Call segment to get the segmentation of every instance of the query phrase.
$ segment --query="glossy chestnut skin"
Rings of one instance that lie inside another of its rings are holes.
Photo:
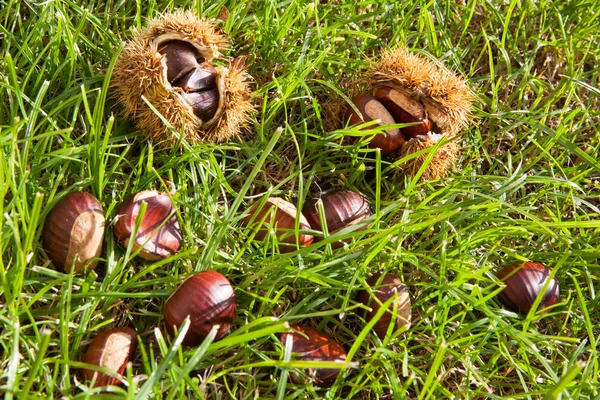
[[[99,201],[92,194],[81,192],[72,192],[61,199],[57,202],[47,216],[42,233],[43,246],[48,256],[58,268],[68,272],[73,268],[75,272],[81,272],[87,267],[88,272],[97,266],[97,261],[88,262],[99,257],[101,253],[104,235],[105,221],[103,210]]]
[[[136,331],[130,328],[113,328],[100,333],[96,336],[89,345],[84,357],[83,362],[89,364],[105,367],[122,375],[128,362],[132,360],[137,346],[137,335]],[[97,374],[94,387],[113,385],[121,385],[121,380],[102,372],[89,369],[83,369],[85,379],[89,381],[93,380],[95,374]]]
[[[414,123],[421,122],[418,124],[400,128],[400,130],[406,141],[428,133],[433,129],[433,122],[426,117],[425,108],[420,103],[399,91],[390,87],[383,86],[375,89],[372,96],[379,100],[390,113],[396,123]]]
[[[352,101],[355,105],[362,115],[362,119],[351,107],[347,110],[346,119],[350,125],[354,125],[376,120],[381,126],[395,124],[396,122],[393,117],[380,101],[370,94],[363,94],[353,97]],[[384,131],[386,134],[376,134],[369,142],[368,147],[373,148],[379,148],[382,155],[388,155],[392,153],[404,144],[405,140],[403,136],[398,128],[391,128]]]
[[[178,252],[181,246],[182,235],[174,206],[168,194],[151,190],[140,192],[126,199],[118,208],[116,212],[116,222],[114,226],[114,234],[117,240],[122,246],[127,247],[136,223],[142,202],[147,204],[145,212],[140,224],[132,249],[133,252],[142,247],[138,255],[146,260],[155,261],[171,256]]]
[[[373,296],[366,290],[361,290],[358,295],[357,300],[371,309],[365,313],[365,318],[367,322],[373,319],[384,303],[397,294],[396,305],[392,302],[388,308],[388,311],[383,314],[373,327],[373,329],[379,338],[384,339],[389,327],[392,323],[396,324],[391,333],[405,326],[410,328],[411,314],[411,303],[409,293],[405,285],[401,283],[399,278],[391,274],[387,274],[381,277],[381,274],[376,274],[367,280],[367,284],[372,288]],[[392,314],[395,306],[397,308],[396,315]]]
[[[288,332],[278,335],[281,342],[285,347],[291,341],[291,351],[296,354],[294,356],[295,360],[312,361],[346,361],[346,354],[342,346],[326,334],[312,327],[296,325],[292,327],[296,332]],[[340,373],[340,369],[323,368],[309,368],[306,372],[313,385],[323,387],[330,387],[335,381]],[[299,381],[295,375],[291,373],[292,380]]]
[[[347,111],[346,118],[351,125],[377,120],[381,125],[416,123],[413,125],[400,128],[387,129],[385,135],[381,134],[375,135],[368,145],[371,148],[380,148],[382,156],[388,155],[402,148],[407,141],[420,136],[426,137],[434,128],[434,123],[427,115],[426,108],[418,101],[412,98],[401,90],[386,86],[376,87],[371,93],[360,94],[351,99],[362,115],[362,119],[350,106]]]
[[[313,235],[302,233],[298,234],[298,241],[296,241],[295,229],[297,209],[293,204],[283,199],[276,197],[270,197],[261,208],[260,201],[252,206],[249,213],[242,222],[242,226],[254,229],[264,217],[266,219],[255,235],[254,239],[258,241],[263,241],[268,234],[271,224],[278,239],[278,248],[281,253],[293,252],[297,249],[297,245],[301,247],[310,245],[314,239]],[[312,229],[304,215],[300,212],[299,217],[299,230],[305,230]]]
[[[319,197],[315,197],[308,200],[303,207],[303,213],[311,227],[315,230],[323,230],[320,217],[319,218],[318,200],[322,201],[324,214],[328,232],[330,235],[342,229],[360,222],[372,215],[369,205],[365,198],[361,195],[355,192],[344,189],[325,192]],[[331,244],[334,249],[342,247],[343,243],[339,241]],[[366,225],[363,229],[367,229]],[[317,238],[314,240],[321,240]]]
[[[236,301],[233,288],[229,281],[221,274],[213,270],[207,270],[196,274],[187,279],[168,299],[164,308],[164,317],[168,334],[174,336],[174,326],[180,327],[188,315],[190,316],[190,326],[182,343],[191,346],[196,346],[202,343],[214,325],[220,325],[215,340],[219,340],[229,332],[233,323],[236,307]]]
[[[158,51],[164,55],[164,63],[166,71],[167,80],[172,86],[181,88],[183,97],[191,106],[195,115],[203,121],[210,121],[215,115],[219,105],[219,91],[217,85],[217,73],[214,67],[199,57],[197,49],[191,44],[187,42],[179,40],[172,40],[162,44]]]
[[[527,314],[548,280],[552,271],[540,262],[525,262],[508,265],[496,274],[497,278],[505,284],[504,289],[498,294],[499,298],[504,305],[512,311]],[[559,282],[553,277],[546,290],[543,294],[538,309],[542,310],[557,303],[559,298]]]

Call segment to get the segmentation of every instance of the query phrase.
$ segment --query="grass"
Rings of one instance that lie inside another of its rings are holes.
[[[600,4],[597,0],[549,1],[378,2],[373,0],[324,2],[290,1],[198,1],[0,1],[0,209],[2,232],[0,243],[0,392],[6,398],[239,398],[465,398],[592,399],[600,397],[598,343],[600,314],[596,292],[600,275],[600,138],[599,75],[600,55]],[[230,13],[222,28],[234,38],[228,56],[247,55],[257,103],[256,119],[240,138],[223,144],[192,144],[185,150],[161,148],[146,141],[143,133],[122,117],[109,92],[110,74],[123,39],[148,19],[178,5],[215,19],[224,5]],[[324,106],[343,80],[365,71],[368,59],[399,43],[438,60],[465,77],[477,96],[473,122],[459,139],[464,150],[456,169],[445,179],[421,182],[396,173],[388,161],[344,140],[360,131],[327,129]],[[239,223],[248,204],[269,194],[282,196],[301,206],[308,197],[330,187],[346,187],[366,195],[375,213],[369,230],[348,233],[354,239],[347,249],[332,251],[326,240],[291,254],[273,254],[268,247],[254,244]],[[235,284],[238,307],[232,333],[219,341],[208,340],[198,348],[180,347],[178,339],[166,337],[161,311],[167,297],[189,274],[206,269],[217,269]],[[103,204],[108,225],[100,267],[86,275],[57,272],[41,248],[40,231],[51,205],[71,190],[91,191]],[[151,263],[130,256],[110,234],[115,206],[129,194],[149,188],[167,190],[166,180],[173,182],[184,239],[183,251],[167,260]],[[289,372],[309,364],[288,359],[274,334],[297,322],[312,325],[334,336],[349,353],[349,367],[330,389],[290,383]],[[408,286],[413,304],[413,327],[382,341],[366,331],[354,296],[373,272],[396,272]],[[561,283],[560,303],[547,314],[516,315],[499,305],[494,272],[508,263],[535,259],[548,265]],[[82,380],[82,354],[95,334],[112,326],[130,326],[140,334],[140,347],[125,375],[128,385],[102,394]]]

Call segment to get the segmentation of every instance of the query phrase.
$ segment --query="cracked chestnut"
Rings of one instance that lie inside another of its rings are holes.
[[[221,274],[213,270],[206,270],[192,276],[182,283],[180,287],[168,298],[163,311],[167,332],[174,337],[175,327],[179,328],[188,316],[190,317],[190,326],[182,343],[191,346],[197,346],[203,341],[215,325],[219,326],[215,340],[219,340],[229,332],[233,323],[236,307],[236,301],[233,288],[228,279]]]
[[[303,212],[309,224],[313,229],[323,231],[323,228],[319,214],[319,209],[318,202],[322,202],[327,232],[331,235],[345,228],[360,222],[372,215],[370,209],[369,204],[363,196],[353,191],[343,189],[341,190],[334,190],[323,193],[320,197],[315,197],[308,200],[303,207]],[[338,241],[331,244],[335,250],[343,246],[343,242]],[[366,225],[363,229],[367,229]],[[348,238],[345,242],[349,242]]]
[[[295,331],[283,333],[279,335],[279,339],[285,347],[289,346],[294,354],[293,356],[296,360],[309,361],[326,361],[330,362],[335,361],[344,362],[346,359],[346,354],[342,346],[326,334],[312,327],[296,325],[292,327]],[[312,381],[313,385],[321,387],[330,387],[336,380],[341,370],[333,368],[308,368],[306,371],[307,377]],[[290,378],[297,383],[302,383],[295,374],[290,374]]]
[[[127,363],[132,360],[137,346],[137,335],[136,331],[130,328],[113,328],[97,334],[88,347],[83,360],[83,363],[104,367],[115,372],[121,376],[125,370]],[[120,385],[122,381],[117,378],[102,372],[90,369],[84,369],[83,372],[86,380],[91,381],[95,378],[94,387],[113,385]]]
[[[42,233],[43,247],[51,261],[59,268],[67,272],[73,268],[74,272],[81,272],[85,269],[92,270],[97,266],[97,259],[101,253],[104,235],[105,221],[103,210],[99,201],[92,194],[81,192],[72,192],[61,199],[56,203],[47,216]]]
[[[314,238],[311,234],[299,233],[297,239],[295,233],[296,221],[297,215],[299,219],[299,230],[305,230],[312,229],[306,218],[302,213],[298,213],[296,206],[289,202],[277,197],[271,197],[262,205],[259,201],[251,207],[249,214],[243,219],[242,226],[254,229],[258,229],[254,239],[262,242],[272,229],[278,240],[278,248],[281,253],[292,252],[296,250],[298,246],[308,246],[313,242]]]
[[[538,309],[543,310],[557,303],[559,298],[559,282],[554,278],[550,279],[551,271],[544,264],[537,262],[526,262],[513,264],[505,267],[497,273],[497,278],[504,283],[505,287],[498,295],[500,300],[506,307],[512,311],[527,314],[530,310],[538,296],[542,296]],[[542,293],[543,289],[547,283],[546,291]]]
[[[125,247],[129,245],[140,211],[141,204],[146,202],[146,208],[135,236],[132,251],[136,251],[140,248],[139,256],[147,260],[154,261],[168,257],[178,252],[181,246],[182,235],[174,206],[168,194],[151,190],[137,193],[124,201],[118,208],[116,214],[116,221],[114,227],[114,233],[118,242]]]
[[[360,290],[357,300],[369,308],[365,315],[365,320],[368,322],[372,320],[384,304],[391,298],[397,296],[396,300],[392,301],[388,308],[375,324],[373,330],[379,338],[383,339],[392,324],[392,333],[403,327],[410,327],[411,315],[411,303],[409,293],[405,285],[401,283],[399,278],[391,274],[387,274],[383,276],[377,274],[368,279],[367,282],[371,289],[372,294],[367,290]]]

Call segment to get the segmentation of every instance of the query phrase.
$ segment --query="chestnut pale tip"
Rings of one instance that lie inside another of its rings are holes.
[[[299,232],[297,240],[295,234],[296,220],[296,216],[299,215],[299,230],[309,230],[311,227],[306,218],[302,213],[298,213],[296,207],[291,203],[283,199],[276,197],[270,197],[262,207],[260,201],[252,206],[249,213],[242,222],[242,226],[254,229],[258,227],[254,240],[263,241],[269,233],[271,227],[273,228],[279,242],[278,247],[279,251],[283,253],[298,250],[296,244],[301,247],[310,245],[314,239],[312,235]]]
[[[97,257],[100,257],[104,235],[105,221],[102,207],[99,201],[91,194],[82,192],[72,192],[58,201],[47,216],[42,233],[43,248],[56,266],[68,272],[73,268],[74,272],[81,272],[85,269],[92,270],[97,266]]]
[[[365,315],[366,322],[371,321],[376,315],[383,305],[393,297],[397,298],[392,302],[384,313],[375,324],[373,329],[379,338],[383,339],[392,324],[392,333],[403,327],[410,328],[411,318],[411,303],[409,293],[405,285],[401,283],[399,278],[391,274],[387,274],[382,277],[381,274],[376,274],[367,280],[367,283],[371,288],[373,294],[371,295],[368,290],[361,290],[358,295],[358,301],[369,308]]]
[[[547,308],[557,303],[559,296],[559,283],[554,277],[550,278],[551,274],[551,270],[541,263],[537,262],[525,262],[508,265],[497,273],[497,278],[504,283],[505,287],[499,294],[499,298],[504,305],[512,311],[528,314],[539,295],[541,298],[538,309],[545,312]],[[546,287],[545,291],[542,290]]]
[[[142,191],[124,201],[117,210],[114,228],[115,239],[125,247],[128,247],[136,225],[142,203],[146,203],[146,208],[138,228],[132,247],[134,252],[140,249],[139,256],[147,260],[153,261],[162,259],[173,255],[179,251],[182,240],[182,235],[174,206],[168,194],[155,191]]]
[[[132,328],[112,328],[97,335],[89,345],[84,357],[83,362],[87,364],[104,367],[122,376],[127,364],[131,361],[137,347],[137,333]],[[86,380],[91,381],[95,379],[94,386],[96,387],[121,384],[121,381],[117,378],[102,372],[86,368],[83,371]]]

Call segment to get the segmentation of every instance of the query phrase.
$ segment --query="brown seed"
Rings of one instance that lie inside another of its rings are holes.
[[[303,209],[303,213],[306,217],[309,224],[314,230],[323,230],[317,204],[319,200],[323,202],[323,208],[328,232],[330,235],[342,229],[360,222],[371,215],[369,204],[363,196],[355,192],[348,190],[334,190],[322,194],[321,197],[310,198],[305,204]],[[332,247],[336,249],[343,246],[342,242],[333,242]],[[366,225],[363,229],[367,229]]]
[[[409,327],[411,319],[411,303],[409,294],[405,285],[401,283],[400,279],[393,275],[389,274],[381,277],[381,274],[377,274],[367,280],[367,284],[372,288],[373,296],[366,290],[361,290],[358,295],[358,301],[371,309],[366,312],[365,318],[367,322],[373,319],[384,303],[397,294],[397,300],[392,302],[387,310],[374,325],[373,329],[379,338],[383,339],[388,331],[390,324],[395,323],[392,333],[397,330],[405,326]],[[395,306],[397,310],[396,314],[392,314]]]
[[[56,266],[68,272],[73,268],[75,272],[82,272],[87,265],[87,270],[92,270],[97,266],[97,261],[88,262],[99,257],[101,253],[104,235],[105,221],[102,207],[97,199],[92,194],[81,192],[72,192],[58,201],[47,216],[42,233],[43,248]]]
[[[426,118],[425,108],[417,101],[406,95],[400,91],[389,87],[383,86],[374,90],[374,97],[380,101],[391,114],[396,123],[413,123],[420,122],[420,124],[405,127],[400,129],[406,141],[407,140],[429,133],[433,127],[432,121]]]
[[[165,304],[164,311],[167,332],[172,336],[174,335],[174,326],[179,328],[187,317],[190,316],[190,326],[182,343],[191,346],[196,346],[202,343],[215,324],[219,326],[215,340],[219,340],[229,332],[233,323],[236,307],[236,302],[233,288],[227,278],[214,270],[206,270],[192,276],[185,281],[169,298]]]
[[[165,65],[167,73],[167,79],[172,86],[179,87],[184,91],[183,96],[191,106],[195,115],[203,121],[210,121],[215,115],[219,105],[219,91],[217,87],[217,73],[214,67],[203,60],[197,61],[198,52],[194,46],[189,43],[183,41],[173,40],[163,44],[159,50],[160,53],[165,55]]]
[[[293,329],[299,332],[289,332],[279,335],[280,340],[284,346],[291,346],[291,350],[295,355],[295,360],[312,361],[340,361],[342,362],[346,360],[346,354],[342,346],[329,336],[322,332],[314,328],[306,326],[293,326]],[[314,385],[324,387],[330,387],[335,381],[340,373],[340,369],[325,368],[309,368],[306,372]],[[291,374],[292,380],[299,381],[296,376]]]
[[[255,236],[255,240],[259,241],[263,241],[268,234],[271,224],[279,241],[278,250],[283,253],[295,251],[297,248],[296,244],[301,247],[310,245],[314,239],[313,235],[299,233],[297,242],[295,232],[297,209],[294,205],[278,197],[270,197],[261,208],[260,201],[253,205],[250,210],[249,215],[244,218],[242,225],[253,229],[265,218],[264,222],[258,230]],[[310,225],[304,215],[300,213],[299,230],[306,230],[311,229]]]
[[[551,271],[545,266],[538,262],[526,262],[509,265],[497,273],[497,278],[505,284],[505,288],[498,294],[500,299],[510,310],[524,314],[528,313],[536,299],[548,281]],[[556,279],[553,277],[542,297],[538,310],[542,310],[558,302],[559,294],[559,285]]]
[[[137,333],[132,328],[112,328],[97,335],[90,344],[84,356],[83,362],[89,364],[104,367],[117,373],[122,375],[128,362],[132,359],[137,347]],[[120,385],[121,381],[113,376],[97,371],[89,369],[84,369],[83,372],[86,380],[92,381],[95,374],[96,376],[94,387],[113,385]]]
[[[390,113],[379,100],[369,94],[362,94],[353,98],[352,101],[355,105],[362,115],[362,119],[352,108],[349,108],[346,117],[350,124],[353,125],[376,120],[381,126],[395,124],[396,122]],[[403,136],[398,128],[389,128],[383,133],[375,135],[370,141],[368,146],[371,148],[379,148],[382,155],[389,155],[397,149],[402,146],[405,141]]]
[[[182,240],[181,232],[173,204],[168,194],[155,191],[142,191],[127,199],[117,208],[116,222],[114,226],[114,233],[116,238],[124,247],[128,245],[137,220],[142,202],[148,204],[140,224],[132,249],[134,252],[142,246],[139,256],[147,260],[153,261],[168,257],[178,252],[180,248]]]

